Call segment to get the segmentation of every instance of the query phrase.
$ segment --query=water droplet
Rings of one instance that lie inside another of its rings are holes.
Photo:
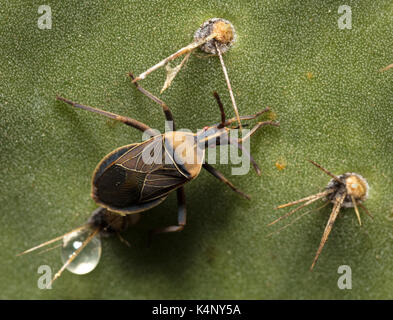
[[[86,246],[72,262],[67,266],[67,270],[75,274],[85,274],[91,272],[97,265],[100,259],[102,250],[101,245],[101,241],[99,236],[95,236]],[[61,258],[64,264],[68,260],[75,251],[82,246],[87,237],[91,234],[92,230],[88,228],[84,230],[78,230],[68,235],[63,238],[63,244],[61,252]]]

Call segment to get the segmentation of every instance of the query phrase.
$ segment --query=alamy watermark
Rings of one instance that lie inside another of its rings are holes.
[[[52,271],[49,265],[40,265],[38,268],[37,273],[39,274],[43,274],[43,275],[39,277],[37,283],[37,287],[40,289],[52,289],[51,283],[52,275]]]
[[[157,130],[151,129],[145,132],[142,137],[144,141],[151,139],[149,144],[145,144],[141,152],[141,157],[144,165],[159,164],[166,163],[164,164],[191,165],[201,165],[205,162],[212,164],[217,164],[217,148],[219,151],[219,164],[232,164],[232,175],[244,175],[248,173],[250,169],[250,162],[253,161],[250,154],[250,139],[251,131],[248,129],[236,129],[220,128],[217,126],[208,127],[198,130],[196,134],[187,129],[182,129],[177,131],[173,131],[173,126],[171,122],[167,120],[164,134]]]
[[[338,269],[338,274],[342,274],[339,278],[337,282],[337,284],[338,288],[342,290],[347,289],[352,289],[352,271],[350,266],[346,265],[340,265]]]
[[[344,29],[352,29],[352,10],[350,6],[346,5],[341,5],[340,7],[339,5],[338,12],[339,14],[343,14],[339,17],[338,21],[338,25],[339,29],[343,30]]]
[[[42,14],[43,15],[39,17],[37,21],[38,28],[42,30],[47,29],[52,29],[52,14],[51,7],[47,5],[40,5],[38,8],[38,14]]]

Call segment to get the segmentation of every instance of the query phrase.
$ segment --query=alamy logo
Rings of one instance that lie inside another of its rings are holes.
[[[38,28],[42,30],[47,29],[51,29],[52,27],[52,14],[51,7],[47,5],[40,5],[38,9],[38,13],[43,15],[39,17],[37,22]]]
[[[338,21],[338,25],[339,29],[343,30],[344,29],[352,29],[352,11],[350,6],[346,5],[341,5],[338,9],[338,13],[341,14],[343,14],[339,17]]]
[[[52,271],[49,265],[40,265],[38,268],[37,272],[38,274],[42,274],[44,275],[40,276],[37,282],[37,285],[39,289],[52,289],[51,283],[52,275]]]
[[[338,274],[342,274],[339,278],[337,282],[337,284],[338,288],[342,290],[347,289],[352,289],[352,271],[350,266],[346,265],[340,265],[338,269]]]
[[[143,163],[147,165],[164,163],[170,164],[174,161],[179,165],[187,164],[191,165],[196,164],[202,164],[206,162],[210,164],[217,164],[217,155],[221,164],[232,164],[232,175],[244,175],[248,173],[250,169],[250,162],[253,161],[250,154],[250,139],[251,131],[247,129],[240,130],[236,129],[229,130],[225,128],[207,127],[197,131],[196,135],[187,129],[183,129],[176,131],[171,131],[172,127],[170,123],[166,123],[166,131],[164,135],[164,141],[162,145],[161,134],[158,130],[150,130],[143,133],[142,140],[152,139],[150,144],[146,144],[141,152],[141,156]],[[162,147],[164,143],[165,148]]]

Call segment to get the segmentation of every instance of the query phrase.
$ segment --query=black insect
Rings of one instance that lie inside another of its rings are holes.
[[[178,224],[152,230],[152,234],[182,231],[186,223],[186,207],[184,189],[183,185],[197,177],[203,168],[230,187],[234,191],[247,199],[251,198],[238,189],[221,173],[210,165],[204,162],[205,148],[219,145],[232,144],[241,149],[249,158],[257,173],[260,174],[260,169],[241,143],[263,126],[268,125],[278,126],[279,122],[269,121],[258,122],[246,136],[235,140],[230,136],[231,124],[237,121],[237,118],[226,119],[223,106],[217,93],[213,92],[221,112],[221,122],[205,128],[197,133],[176,131],[171,111],[166,104],[135,82],[137,89],[162,107],[166,120],[172,122],[173,130],[159,135],[147,125],[137,120],[73,102],[57,95],[57,100],[62,101],[75,107],[96,113],[118,121],[151,135],[151,139],[138,143],[134,143],[115,149],[101,160],[94,171],[92,181],[92,198],[100,207],[92,215],[86,226],[92,230],[90,234],[79,249],[75,251],[62,268],[55,276],[54,281],[60,274],[95,236],[99,234],[117,233],[125,229],[130,215],[148,210],[158,205],[166,199],[169,193],[176,190],[178,202]],[[253,120],[270,109],[266,108],[253,115],[240,117],[241,120]],[[64,235],[21,253],[27,253],[58,240],[62,239]],[[130,78],[135,79],[130,72]]]

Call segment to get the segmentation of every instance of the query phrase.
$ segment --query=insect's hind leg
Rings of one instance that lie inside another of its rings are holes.
[[[178,225],[169,226],[155,229],[151,230],[149,236],[149,243],[151,243],[152,237],[154,235],[161,233],[178,232],[183,230],[185,225],[186,225],[186,217],[187,213],[186,208],[186,202],[185,198],[184,187],[181,187],[176,190],[177,194],[178,210]]]
[[[134,82],[134,84],[138,90],[156,103],[160,105],[161,106],[164,113],[165,117],[168,122],[172,122],[173,127],[173,131],[175,131],[175,125],[172,113],[171,111],[164,101],[161,100],[145,89],[138,84],[138,82]],[[133,81],[135,79],[132,73],[128,73],[128,74]]]
[[[143,132],[152,131],[153,136],[154,134],[150,127],[145,124],[134,119],[128,117],[122,116],[109,112],[96,108],[80,104],[72,101],[60,96],[56,96],[57,101],[62,101],[74,107],[89,111],[95,113],[99,114],[104,116],[121,122],[127,125],[137,129]]]

